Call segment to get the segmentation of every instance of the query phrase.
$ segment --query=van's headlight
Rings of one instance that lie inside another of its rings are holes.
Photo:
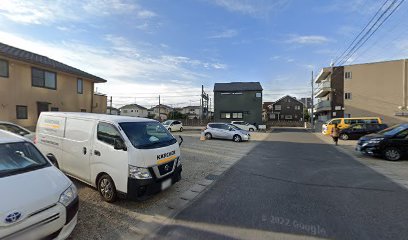
[[[375,138],[371,139],[367,142],[373,144],[377,144],[383,140],[385,139],[383,138]]]
[[[129,165],[129,176],[130,178],[139,179],[148,179],[152,178],[152,177],[148,169],[146,168],[137,167]]]
[[[71,184],[70,187],[69,187],[60,195],[59,202],[65,206],[66,208],[77,196],[77,189],[75,185],[73,184]]]

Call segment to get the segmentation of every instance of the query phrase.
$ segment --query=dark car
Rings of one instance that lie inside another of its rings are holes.
[[[383,130],[377,133],[367,135],[359,139],[358,143],[355,150],[372,155],[381,156],[388,160],[393,161],[399,160],[403,157],[408,155],[408,123],[404,123]]]
[[[340,139],[345,140],[355,140],[360,138],[361,137],[369,134],[378,132],[387,128],[389,127],[385,124],[353,124],[349,127],[341,130],[339,135]]]

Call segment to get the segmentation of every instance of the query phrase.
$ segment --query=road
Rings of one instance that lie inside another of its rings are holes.
[[[382,175],[369,168],[348,155],[339,151],[335,147],[323,142],[312,134],[300,129],[277,129],[266,140],[259,144],[221,176],[213,186],[190,205],[175,216],[175,220],[164,226],[150,238],[157,239],[307,239],[311,238],[344,239],[408,239],[408,192]]]

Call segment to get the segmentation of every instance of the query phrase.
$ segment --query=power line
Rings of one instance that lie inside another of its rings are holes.
[[[405,0],[401,0],[397,6],[393,9],[389,15],[385,17],[385,18],[371,34],[365,39],[363,43],[358,46],[353,53],[351,53],[349,58],[344,61],[347,61],[349,59],[363,46],[377,31],[389,18],[399,7]]]
[[[361,35],[371,23],[381,10],[389,0],[386,0],[377,11],[374,16],[373,16],[365,26],[360,32],[349,45],[345,51],[338,57],[334,60],[334,64],[335,63],[340,59],[341,59],[346,52],[350,49],[355,42]]]

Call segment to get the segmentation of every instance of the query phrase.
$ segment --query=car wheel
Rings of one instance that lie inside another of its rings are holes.
[[[183,130],[182,126],[181,128],[180,126],[180,132],[184,131]]]
[[[397,161],[401,159],[401,152],[400,150],[396,148],[390,147],[391,148],[386,148],[384,151],[384,156],[387,160],[392,161]]]
[[[233,140],[235,142],[241,142],[242,140],[242,138],[238,135],[234,135]]]
[[[212,134],[210,133],[206,133],[205,136],[206,139],[208,140],[212,139]]]
[[[98,181],[98,188],[99,192],[104,200],[107,202],[111,203],[116,201],[117,195],[116,188],[114,183],[112,179],[109,175],[105,174],[101,176]]]
[[[340,137],[340,139],[344,140],[348,140],[349,138],[350,137],[346,134],[341,134]]]
[[[251,132],[255,130],[253,128],[249,128],[249,132],[250,130]]]

